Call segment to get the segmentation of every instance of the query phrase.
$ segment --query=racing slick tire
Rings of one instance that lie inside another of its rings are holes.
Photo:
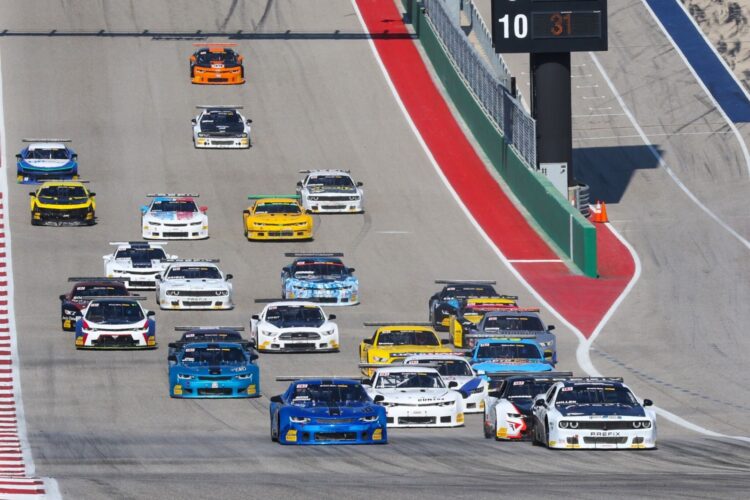
[[[532,435],[532,445],[535,446],[539,446],[543,444],[538,435],[539,429],[541,427],[535,419]]]
[[[494,437],[494,436],[492,432],[489,428],[485,419],[483,423],[483,426],[484,436],[486,439],[490,439]]]
[[[279,440],[280,432],[278,420],[275,424],[273,418],[271,421],[271,427],[270,431],[271,441],[274,442],[278,442]],[[276,432],[273,431],[275,430]]]

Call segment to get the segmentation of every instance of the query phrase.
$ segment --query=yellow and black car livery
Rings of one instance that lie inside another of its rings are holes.
[[[38,225],[71,226],[78,225],[95,225],[95,193],[89,191],[84,184],[85,181],[64,181],[56,180],[44,182],[37,190],[30,193],[31,225]]]
[[[419,354],[450,353],[454,351],[444,344],[429,323],[412,322],[390,323],[368,323],[363,326],[374,326],[378,327],[371,338],[364,339],[360,344],[359,350],[362,373],[369,377],[374,372],[373,365],[388,365],[396,361],[400,362],[408,356]]]
[[[512,310],[517,308],[517,297],[513,296],[499,296],[497,297],[492,297],[470,298],[463,302],[457,310],[448,317],[448,325],[449,337],[451,341],[456,347],[465,348],[469,347],[464,339],[464,335],[469,326],[478,324],[487,312],[491,311],[506,310]]]
[[[247,197],[255,202],[243,212],[243,224],[245,237],[250,241],[267,240],[311,240],[313,236],[313,219],[300,204],[298,195],[252,195]]]

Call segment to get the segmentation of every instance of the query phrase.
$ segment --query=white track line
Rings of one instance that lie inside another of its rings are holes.
[[[469,221],[478,232],[498,258],[535,299],[578,337],[579,345],[577,352],[577,360],[582,369],[592,376],[598,373],[591,362],[589,352],[590,344],[582,333],[544,299],[523,277],[514,267],[489,237],[471,214],[446,178],[407,111],[381,59],[373,40],[369,38],[368,43],[375,59],[395,100],[405,119],[438,176],[441,180]],[[611,225],[606,225],[633,255],[637,271],[624,290],[610,308],[597,326],[594,332],[597,336],[602,329],[631,290],[640,275],[640,261],[629,243],[617,233]],[[705,435],[750,441],[750,438],[727,436],[714,432],[691,423],[661,408],[656,408],[660,415],[676,424]],[[368,33],[368,29],[357,6],[356,0],[350,0],[355,12],[364,32]]]

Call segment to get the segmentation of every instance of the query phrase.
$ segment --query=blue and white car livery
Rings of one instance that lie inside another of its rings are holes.
[[[354,268],[346,267],[339,257],[343,257],[343,253],[286,253],[285,256],[296,258],[291,264],[283,268],[281,274],[281,293],[284,300],[300,299],[324,303],[331,306],[342,306],[359,304],[359,285],[358,278],[353,275]]]
[[[170,240],[195,240],[208,238],[208,218],[206,214],[207,207],[197,205],[195,199],[200,195],[196,194],[165,193],[163,194],[150,194],[146,195],[153,200],[148,204],[140,207],[141,215],[142,238],[147,239]]]
[[[467,396],[464,400],[464,413],[481,413],[484,409],[484,400],[487,394],[488,386],[487,380],[478,376],[464,356],[459,354],[418,354],[406,357],[403,362],[404,365],[428,365],[434,367],[439,373],[444,382],[449,385],[455,381],[457,391],[466,392]]]
[[[230,342],[219,342],[213,343],[200,342],[184,344],[182,348],[169,355],[169,374],[170,396],[174,398],[247,398],[260,396],[259,369],[254,362],[258,355],[246,350],[241,344]]]
[[[103,256],[105,276],[121,280],[129,290],[154,290],[156,286],[156,276],[163,273],[169,265],[167,259],[176,259],[178,256],[166,254],[163,247],[166,243],[157,244],[146,241],[131,241],[129,242],[109,242],[117,248],[113,253]]]
[[[77,154],[65,144],[71,141],[67,139],[23,139],[24,142],[29,144],[16,155],[17,167],[17,181],[22,184],[36,184],[45,180],[74,180],[78,178],[78,169]]]
[[[500,372],[543,372],[550,371],[554,368],[549,359],[545,360],[543,350],[536,341],[529,339],[480,339],[469,354],[472,367],[478,375],[482,375]]]

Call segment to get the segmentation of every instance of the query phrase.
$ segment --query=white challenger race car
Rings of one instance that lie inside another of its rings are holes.
[[[162,275],[157,275],[156,292],[156,299],[161,309],[196,309],[225,310],[233,308],[232,292],[231,274],[224,274],[216,265],[219,261],[215,259],[178,259],[169,261],[168,266]]]
[[[339,350],[339,335],[338,326],[332,321],[336,316],[326,314],[320,306],[311,302],[289,301],[281,301],[268,304],[259,315],[253,315],[251,321],[252,338],[258,351],[263,352],[334,352]]]
[[[194,198],[200,195],[195,194],[165,193],[167,194],[150,194],[146,196],[153,199],[149,204],[141,206],[141,216],[142,238],[147,239],[170,240],[195,240],[208,238],[208,218],[206,214],[207,207],[197,205]]]
[[[478,384],[472,384],[472,388],[467,388],[467,396],[464,401],[465,413],[481,413],[484,409],[484,400],[487,394],[488,384],[484,378],[478,377],[465,357],[457,354],[419,354],[410,356],[404,359],[403,364],[408,365],[427,365],[437,369],[446,384],[456,383],[459,391],[468,383],[477,380]]]
[[[534,425],[532,436],[533,442],[552,448],[575,449],[581,448],[598,449],[650,449],[656,447],[656,415],[650,400],[644,399],[641,405],[627,386],[622,383],[622,379],[589,377],[587,378],[573,378],[553,384],[544,395],[538,396],[535,400],[533,410]]]
[[[197,106],[201,111],[196,117],[191,120],[193,131],[193,143],[196,148],[229,149],[245,149],[251,147],[251,126],[252,120],[246,118],[237,111],[243,106]]]
[[[297,193],[301,198],[302,206],[307,210],[314,213],[360,213],[364,211],[362,182],[354,182],[348,170],[303,170],[299,172],[307,174],[303,179],[297,183]]]
[[[105,276],[109,278],[116,278],[122,280],[127,288],[133,290],[152,290],[156,288],[156,275],[161,274],[167,268],[168,264],[165,260],[178,258],[173,255],[166,254],[162,245],[141,241],[133,241],[129,242],[109,242],[118,248],[111,254],[103,256]]]
[[[399,365],[376,368],[369,385],[364,387],[372,399],[386,408],[388,427],[455,427],[464,425],[464,406],[461,394],[447,386],[436,369],[428,367]]]

